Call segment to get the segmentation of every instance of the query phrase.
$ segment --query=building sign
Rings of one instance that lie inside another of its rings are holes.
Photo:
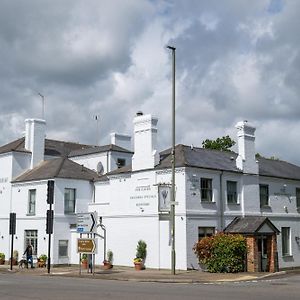
[[[170,211],[171,193],[171,187],[167,185],[162,185],[158,187],[159,199],[159,211],[162,212],[168,212]]]

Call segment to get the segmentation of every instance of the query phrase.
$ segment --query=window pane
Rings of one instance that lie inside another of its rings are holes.
[[[201,179],[201,201],[207,201],[211,202],[212,200],[212,179],[202,178]]]
[[[269,204],[269,189],[268,185],[261,185],[259,186],[260,188],[260,205],[261,207],[266,206],[270,205]]]
[[[290,239],[290,228],[288,227],[282,227],[281,233],[282,235],[282,256],[292,255],[291,254]]]
[[[227,181],[227,202],[230,203],[237,203],[237,182],[231,181]]]
[[[300,208],[300,188],[296,188],[296,204],[297,208]]]
[[[33,248],[33,254],[35,255],[37,254],[38,244],[37,245],[38,238],[37,240],[38,235],[38,231],[36,230],[25,230],[25,240],[24,251],[28,245],[29,244],[31,244]]]
[[[28,214],[35,214],[36,198],[36,190],[34,189],[33,189],[29,190],[28,209]]]
[[[73,189],[65,188],[64,199],[64,212],[67,213],[75,213],[75,209],[76,193],[75,191],[77,190]]]
[[[59,257],[68,257],[68,240],[59,240]]]
[[[214,235],[215,231],[215,227],[198,227],[198,241],[199,241],[203,238],[207,236],[211,236]]]

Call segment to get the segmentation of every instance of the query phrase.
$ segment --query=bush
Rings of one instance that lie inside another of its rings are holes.
[[[4,253],[0,253],[0,260],[5,260],[5,254]]]
[[[142,241],[144,240],[139,240],[137,245],[136,252],[136,258],[142,260],[140,261],[144,261],[146,257],[147,253],[147,246],[146,242]]]
[[[195,245],[193,249],[199,261],[206,266],[209,272],[240,272],[244,270],[244,261],[247,248],[246,243],[246,239],[241,235],[236,235],[220,233],[210,237],[206,237],[202,239],[197,243]]]
[[[45,254],[41,254],[38,259],[41,261],[42,261],[46,262],[47,260],[47,255]]]

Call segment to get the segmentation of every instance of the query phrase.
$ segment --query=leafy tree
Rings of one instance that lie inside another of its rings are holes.
[[[230,151],[230,148],[236,144],[234,140],[231,139],[229,135],[218,138],[215,140],[206,139],[206,140],[202,142],[202,147],[206,149],[213,149],[223,151]]]

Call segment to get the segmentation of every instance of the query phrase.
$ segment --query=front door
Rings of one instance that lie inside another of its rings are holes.
[[[268,260],[268,255],[267,246],[268,240],[266,236],[259,236],[257,237],[258,241],[258,254],[260,261],[260,271],[263,272],[267,272],[269,271]]]

